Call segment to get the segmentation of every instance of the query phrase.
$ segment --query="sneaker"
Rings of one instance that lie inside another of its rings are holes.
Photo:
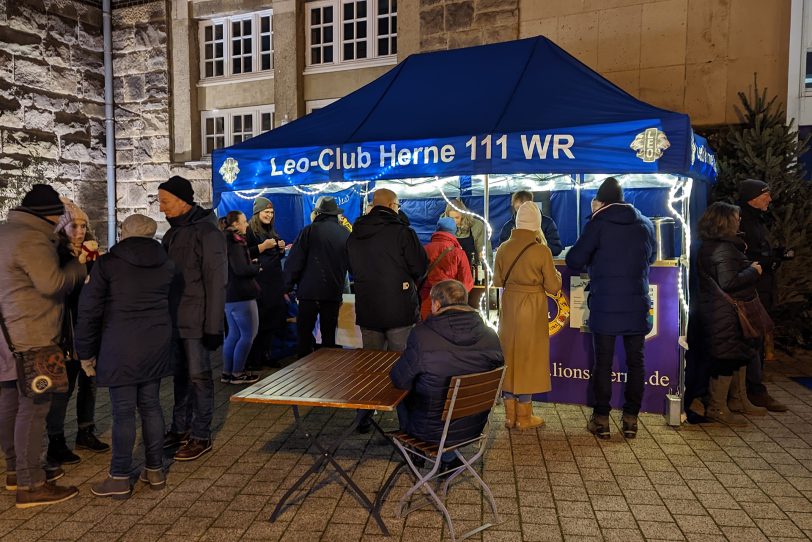
[[[633,439],[636,437],[638,429],[638,419],[636,415],[628,414],[624,413],[622,416],[622,426],[623,434],[626,439]]]
[[[588,431],[601,439],[610,439],[609,415],[598,415],[593,413],[591,416],[587,426]]]
[[[181,446],[186,444],[189,440],[189,432],[177,433],[170,430],[165,433],[163,448],[173,448]]]
[[[96,453],[102,453],[110,450],[110,445],[100,441],[94,434],[95,427],[93,426],[79,430],[76,437],[76,447],[80,449],[84,449],[92,451]]]
[[[223,383],[227,384],[232,383],[232,374],[222,373],[221,374],[220,382]]]
[[[251,384],[257,382],[259,379],[259,375],[251,373],[243,373],[239,375],[231,375],[230,384],[238,385]]]
[[[163,490],[166,486],[166,474],[163,468],[158,468],[154,469],[150,468],[146,468],[139,474],[139,481],[149,484],[151,490]]]
[[[209,438],[208,440],[191,438],[188,442],[181,447],[176,453],[174,457],[176,461],[189,461],[197,459],[212,449],[212,442]]]
[[[79,492],[78,488],[71,486],[64,487],[49,483],[46,483],[34,489],[24,489],[18,488],[16,492],[16,507],[21,509],[54,504],[66,501],[76,496]]]
[[[128,499],[132,493],[129,477],[116,477],[109,475],[105,480],[91,487],[91,493],[96,496],[101,497],[110,497],[117,500],[121,500]]]
[[[70,450],[67,446],[64,435],[56,435],[54,436],[49,436],[49,443],[47,451],[47,462],[53,465],[65,465],[76,464],[80,462],[81,458]]]

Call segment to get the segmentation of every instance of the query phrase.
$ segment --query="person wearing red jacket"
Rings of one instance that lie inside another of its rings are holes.
[[[424,246],[429,260],[427,275],[420,288],[421,308],[421,319],[424,320],[431,315],[431,301],[429,293],[433,285],[445,280],[452,279],[460,281],[465,287],[466,291],[470,292],[474,285],[472,274],[468,258],[456,237],[456,224],[452,218],[444,217],[438,221],[436,230],[432,235],[430,242]]]

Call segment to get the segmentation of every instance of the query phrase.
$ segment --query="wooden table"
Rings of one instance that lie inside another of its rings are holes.
[[[283,496],[270,518],[271,523],[277,519],[287,501],[310,476],[327,464],[331,465],[353,490],[376,521],[385,535],[389,534],[376,508],[335,459],[335,453],[341,445],[354,431],[365,416],[365,412],[370,410],[393,411],[408,392],[394,387],[389,377],[390,369],[401,355],[397,352],[362,350],[320,349],[232,396],[230,401],[285,405],[292,406],[296,427],[303,431],[307,439],[319,452],[319,456],[311,467],[292,486]],[[353,422],[332,445],[323,444],[303,425],[298,406],[326,407],[359,410]],[[372,426],[383,435],[382,430],[373,419]]]

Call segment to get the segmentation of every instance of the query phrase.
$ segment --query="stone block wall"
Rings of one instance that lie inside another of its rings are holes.
[[[519,33],[519,11],[518,0],[415,0],[420,2],[419,23],[419,51],[423,52],[472,46],[518,39]]]

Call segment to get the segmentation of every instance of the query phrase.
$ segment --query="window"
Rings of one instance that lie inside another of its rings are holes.
[[[322,108],[336,101],[338,99],[324,99],[320,100],[312,100],[306,102],[306,114],[309,114]]]
[[[807,51],[806,56],[805,82],[805,89],[812,89],[812,51]]]
[[[210,155],[214,150],[242,142],[255,136],[273,129],[274,113],[274,105],[267,105],[234,109],[207,111],[202,111],[202,133],[203,155]]]
[[[227,18],[203,21],[200,25],[201,65],[202,79],[224,78],[271,71],[273,67],[272,15],[270,10]]]
[[[316,68],[342,69],[343,64],[347,68],[365,64],[385,64],[394,62],[397,51],[397,0],[321,0],[307,3],[307,63],[309,72]]]

